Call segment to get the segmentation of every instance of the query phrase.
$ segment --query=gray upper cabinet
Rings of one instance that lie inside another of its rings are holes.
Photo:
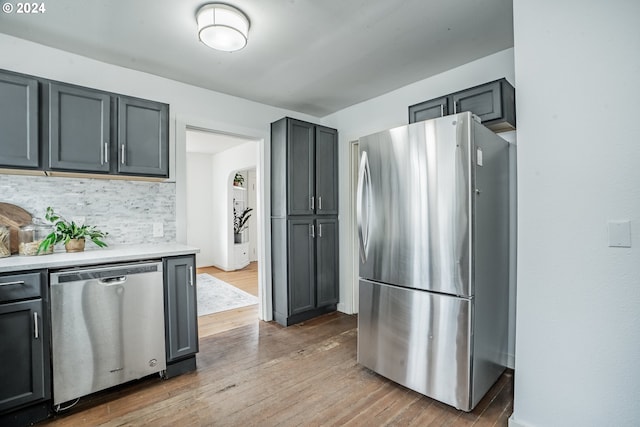
[[[39,130],[38,81],[34,78],[4,71],[0,71],[0,167],[35,168],[40,167],[39,150]]]
[[[0,70],[0,168],[30,169],[93,174],[142,176],[156,178],[169,178],[169,105],[162,103],[117,94],[21,74]]]
[[[316,201],[315,199],[316,214],[321,215],[338,215],[338,181],[337,130],[321,126],[316,126],[315,139],[315,187]]]
[[[110,172],[111,136],[111,98],[109,94],[91,89],[55,83],[50,83],[49,88],[49,148],[48,165],[50,169],[76,171],[106,173]]]
[[[442,117],[443,116],[449,114],[449,97],[446,96],[423,102],[409,108],[409,112],[410,116],[409,123]]]
[[[481,119],[482,123],[489,124],[501,119],[506,112],[507,106],[503,104],[503,98],[507,93],[506,86],[513,88],[505,79],[493,82],[453,94],[452,99],[454,108],[454,112],[460,112],[471,111]],[[511,102],[516,100],[511,95]]]
[[[515,88],[504,78],[441,97],[416,104],[409,107],[409,123],[440,117],[446,115],[469,111],[478,116],[484,125],[497,132],[516,129],[515,98]]]
[[[168,149],[168,105],[160,103],[134,98],[118,96],[118,165],[117,169],[119,173],[151,176],[168,177],[169,173],[168,164],[169,160]]]
[[[337,130],[290,118],[284,118],[272,124],[271,153],[272,203],[272,217],[308,215],[338,215],[338,185]]]
[[[315,166],[314,139],[314,131],[315,127],[313,124],[292,119],[289,119],[288,123],[287,164],[288,168],[287,181],[288,185],[287,187],[288,215],[313,215],[315,208],[315,192],[314,188]]]

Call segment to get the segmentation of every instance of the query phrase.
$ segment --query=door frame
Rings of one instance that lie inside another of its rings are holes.
[[[170,180],[176,183],[176,241],[183,244],[187,243],[186,222],[186,134],[187,128],[201,129],[257,141],[256,190],[256,210],[258,272],[258,294],[259,304],[258,315],[260,320],[269,321],[273,319],[271,272],[271,245],[269,229],[266,221],[269,217],[270,207],[270,201],[266,189],[270,188],[270,164],[264,160],[270,158],[270,134],[262,130],[239,126],[207,119],[177,115],[173,124],[175,135],[170,151],[174,154],[174,161],[170,163]]]

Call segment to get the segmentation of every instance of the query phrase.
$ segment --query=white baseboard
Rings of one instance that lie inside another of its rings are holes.
[[[515,420],[512,413],[508,420],[508,427],[531,427],[527,425]]]
[[[507,356],[506,366],[511,369],[514,369],[515,371],[515,355],[513,354],[508,353]]]
[[[337,306],[337,311],[347,314],[354,314],[354,313],[347,310],[346,308],[346,304],[342,303],[338,303]]]

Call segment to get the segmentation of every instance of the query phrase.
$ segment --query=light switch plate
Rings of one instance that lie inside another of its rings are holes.
[[[608,221],[608,227],[609,247],[631,247],[631,234],[630,221]]]

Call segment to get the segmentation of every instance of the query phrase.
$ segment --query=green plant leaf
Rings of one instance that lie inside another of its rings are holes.
[[[79,225],[72,221],[68,221],[54,212],[53,208],[47,206],[45,218],[54,225],[54,231],[45,238],[39,247],[39,251],[45,251],[55,244],[62,242],[66,244],[70,239],[83,239],[88,236],[98,247],[105,247],[108,245],[100,239],[108,236],[108,232],[103,232],[99,230],[94,226],[89,226],[85,224]]]

